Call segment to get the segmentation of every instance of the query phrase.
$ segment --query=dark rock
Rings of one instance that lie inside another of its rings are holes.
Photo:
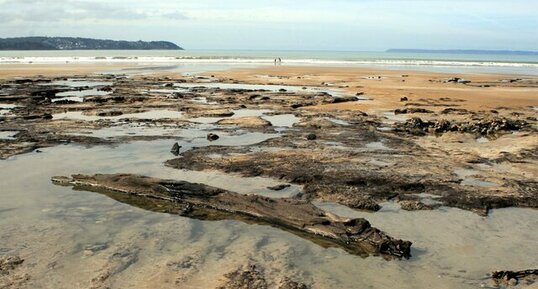
[[[118,110],[112,109],[110,110],[105,110],[99,111],[95,114],[98,116],[104,117],[119,116],[123,114],[123,112]]]
[[[328,103],[337,103],[352,102],[360,100],[357,97],[353,96],[343,96],[341,97],[333,97],[332,99],[328,100]]]
[[[215,141],[219,139],[220,137],[217,135],[212,133],[208,133],[210,134],[207,134],[207,140],[211,141]]]
[[[111,92],[113,91],[113,88],[110,86],[106,86],[104,87],[98,88],[98,91]]]
[[[457,108],[447,108],[441,111],[442,114],[457,114],[461,115],[469,113],[469,111],[465,109]]]
[[[483,119],[460,122],[444,120],[430,121],[424,121],[419,118],[411,118],[405,122],[396,124],[396,131],[403,131],[417,135],[423,135],[426,133],[433,133],[460,132],[471,133],[483,135],[488,135],[495,134],[502,131],[517,131],[530,126],[526,121],[517,119],[515,120],[504,118]]]
[[[433,113],[433,111],[422,108],[417,108],[409,107],[411,108],[397,109],[393,112],[396,114],[405,114],[422,113]]]
[[[458,77],[454,77],[449,79],[445,82],[452,83],[466,84],[472,82]]]
[[[177,141],[173,146],[171,150],[171,153],[175,155],[176,156],[178,156],[180,152],[180,150],[182,146],[179,145]]]
[[[400,100],[401,102],[408,101],[408,98],[406,97],[401,97]]]
[[[308,140],[315,140],[317,139],[317,135],[313,133],[311,133],[307,135],[306,138]]]
[[[534,283],[538,278],[538,269],[528,269],[530,270],[514,271],[496,271],[492,273],[492,279],[498,284],[503,284],[511,286],[516,286],[521,280],[526,280],[530,283]]]
[[[275,191],[280,191],[285,189],[291,186],[290,184],[282,184],[274,186],[270,187],[267,187],[267,189]]]

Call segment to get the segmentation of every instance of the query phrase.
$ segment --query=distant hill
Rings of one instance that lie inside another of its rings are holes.
[[[163,41],[152,41],[148,42],[144,41],[123,41],[107,40],[84,38],[62,37],[20,37],[16,38],[0,38],[0,50],[182,50],[182,48],[171,42]]]
[[[436,53],[459,54],[485,54],[506,55],[538,55],[538,51],[528,51],[506,50],[441,50],[419,49],[390,49],[385,52],[398,53]]]

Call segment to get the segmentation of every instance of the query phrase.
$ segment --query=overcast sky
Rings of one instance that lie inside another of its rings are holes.
[[[538,0],[421,0],[260,0],[129,0],[0,0],[0,37],[33,36],[74,36],[132,40],[170,40],[188,49],[274,49],[307,50],[357,50],[361,51],[382,50],[390,48],[505,49],[538,50]]]

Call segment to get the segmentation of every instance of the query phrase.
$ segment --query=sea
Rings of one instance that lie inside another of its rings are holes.
[[[0,64],[74,64],[78,63],[93,64],[138,64],[153,70],[177,68],[181,70],[187,68],[193,71],[216,70],[225,69],[233,67],[246,67],[268,65],[274,65],[277,58],[282,60],[275,65],[283,65],[294,66],[300,65],[315,66],[350,67],[365,67],[400,70],[414,70],[434,72],[516,74],[527,75],[538,75],[538,55],[519,55],[486,53],[482,54],[448,53],[383,52],[339,51],[307,51],[251,50],[80,50],[64,51],[0,51]]]

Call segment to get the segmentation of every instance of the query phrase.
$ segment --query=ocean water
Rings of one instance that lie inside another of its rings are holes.
[[[82,51],[0,51],[0,64],[53,64],[76,63],[133,63],[152,66],[156,69],[167,69],[184,66],[211,66],[220,67],[274,65],[274,58],[282,58],[282,65],[344,66],[349,67],[368,67],[407,70],[418,70],[440,72],[453,72],[470,73],[475,72],[538,75],[538,55],[475,54],[439,53],[366,52],[324,51],[260,51],[238,50],[186,50],[182,51],[160,50],[132,51],[112,50],[86,50]]]

